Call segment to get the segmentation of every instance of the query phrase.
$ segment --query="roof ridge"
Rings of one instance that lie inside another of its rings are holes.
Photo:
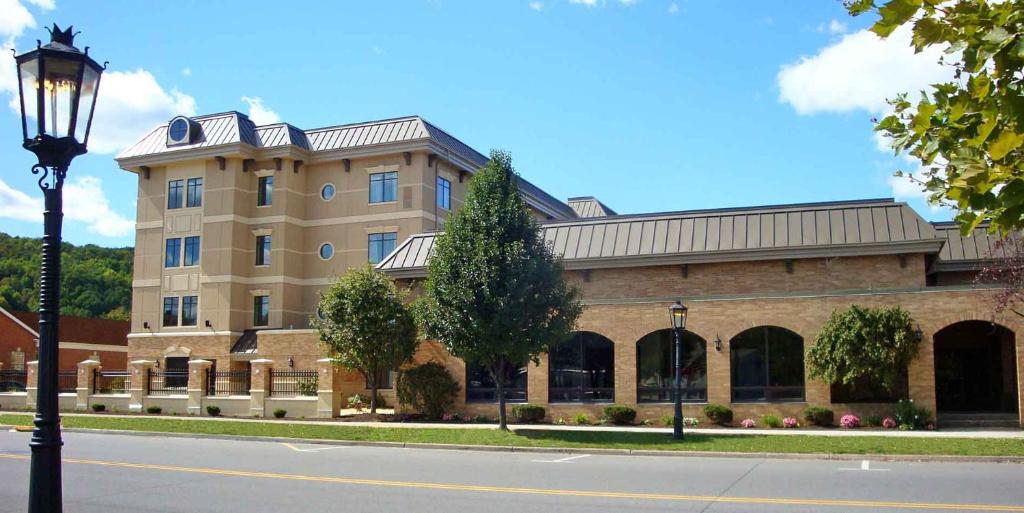
[[[422,122],[424,121],[422,117],[418,115],[406,115],[408,116],[403,116],[358,122],[327,126],[303,130],[305,133],[352,127],[363,125],[369,125],[387,122],[393,122],[401,120],[418,120]]]

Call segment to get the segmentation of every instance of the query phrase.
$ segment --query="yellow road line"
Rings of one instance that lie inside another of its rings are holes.
[[[989,504],[967,504],[821,499],[733,497],[577,490],[526,488],[365,479],[235,470],[81,459],[65,458],[63,463],[123,468],[217,475],[223,476],[274,479],[370,486],[472,492],[625,499],[750,504],[766,504],[792,506],[815,506],[928,510],[1003,512],[1024,513],[1024,506]],[[0,454],[0,459],[29,460],[28,455]]]

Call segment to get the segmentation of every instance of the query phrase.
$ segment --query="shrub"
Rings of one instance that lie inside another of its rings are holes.
[[[218,416],[221,414],[221,410],[219,406],[208,405],[210,406],[206,406],[206,411],[209,416]]]
[[[581,413],[574,416],[573,420],[575,424],[580,425],[588,425],[592,423],[589,416],[583,413]]]
[[[541,406],[532,404],[517,404],[511,408],[512,417],[516,423],[529,423],[541,421],[545,418],[546,414],[545,408]]]
[[[313,377],[300,380],[297,383],[298,389],[301,396],[317,396],[319,386],[318,381],[318,375]]]
[[[95,412],[104,412],[106,409],[105,405],[97,403],[98,404],[93,404],[91,405],[91,409]]]
[[[690,417],[685,417],[684,416],[683,421],[684,426],[686,426],[695,427],[699,425],[699,420],[698,418]]]
[[[650,419],[643,419],[640,423],[641,426],[651,426],[653,425],[653,421]]]
[[[894,419],[898,426],[902,430],[918,430],[927,428],[931,421],[931,414],[927,409],[917,407],[912,400],[900,400],[897,404]]]
[[[632,424],[635,420],[637,413],[635,409],[631,407],[622,405],[610,405],[603,408],[604,417],[613,423],[619,425]]]
[[[491,423],[492,419],[484,415],[478,415],[480,414],[476,415],[472,418],[472,422],[477,423]]]
[[[886,417],[881,421],[881,426],[886,429],[892,429],[897,427],[897,422],[891,417]]]
[[[797,418],[793,417],[785,417],[782,421],[783,427],[788,428],[795,428],[799,427],[799,423]]]
[[[454,401],[454,396],[461,388],[444,366],[435,362],[427,363],[401,371],[398,378],[397,387],[397,394],[400,403],[408,405],[414,410],[421,413],[428,418],[437,419],[449,408]]]
[[[752,428],[756,427],[756,423],[753,419],[749,418],[745,418],[741,423],[742,428]]]
[[[661,421],[664,426],[669,426],[669,427],[673,426],[674,422],[674,418],[673,415],[665,415],[661,417]]]
[[[727,406],[719,404],[709,404],[704,407],[704,413],[710,420],[716,424],[726,426],[731,424],[733,420],[733,411]]]
[[[840,427],[850,429],[859,428],[861,424],[861,419],[857,416],[849,413],[842,416],[840,422]]]
[[[279,409],[274,410],[273,413],[274,417],[280,419],[285,417],[287,413],[287,411],[279,408]]]
[[[834,414],[832,410],[823,407],[809,406],[804,411],[804,417],[807,422],[813,425],[826,427],[834,424]]]
[[[162,408],[159,406],[149,406],[146,408],[146,412],[152,414],[159,414],[162,412]]]
[[[560,417],[556,419],[555,418],[554,424],[557,425],[565,425],[568,423],[567,422],[564,417]]]
[[[368,401],[359,394],[357,393],[347,398],[347,404],[349,408],[353,408],[358,411],[362,411]]]
[[[453,412],[446,412],[441,415],[441,420],[447,422],[457,422],[461,420],[460,414]]]
[[[864,424],[868,426],[875,427],[881,426],[883,421],[883,417],[876,415],[871,415],[873,416],[868,416],[864,418]]]
[[[774,429],[783,427],[783,423],[782,419],[779,415],[775,414],[766,414],[761,416],[761,422],[763,426]]]

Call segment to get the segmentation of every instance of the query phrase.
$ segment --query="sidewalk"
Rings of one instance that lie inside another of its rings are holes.
[[[935,431],[916,431],[847,429],[754,429],[732,428],[687,428],[684,433],[747,436],[754,435],[791,436],[861,437],[934,438],[1009,439],[1024,439],[1024,430],[1014,429],[954,429]],[[345,422],[337,420],[307,420],[285,419],[281,420],[253,418],[132,415],[77,413],[62,413],[67,417],[138,418],[151,418],[189,420],[201,420],[213,422],[289,423],[294,424],[383,428],[426,429],[473,429],[492,430],[497,428],[496,424],[402,422]],[[629,426],[590,426],[535,424],[518,425],[510,423],[509,428],[513,431],[573,431],[594,432],[598,431],[613,432],[672,433],[672,428],[664,428]],[[24,412],[4,411],[9,414],[28,414]]]

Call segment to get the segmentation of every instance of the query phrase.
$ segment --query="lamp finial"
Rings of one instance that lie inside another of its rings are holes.
[[[73,32],[73,26],[68,26],[66,30],[61,30],[55,22],[52,28],[47,28],[51,35],[51,42],[60,43],[72,47],[74,46],[73,39],[79,32]]]

